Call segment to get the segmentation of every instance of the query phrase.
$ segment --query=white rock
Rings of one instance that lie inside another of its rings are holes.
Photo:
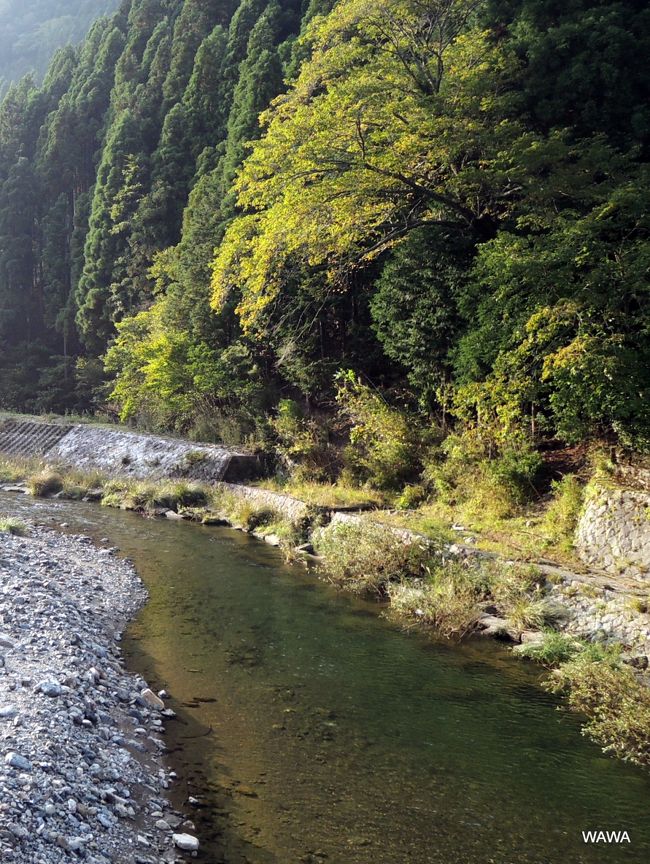
[[[191,835],[184,833],[179,834],[175,833],[172,836],[174,844],[180,849],[184,851],[189,851],[191,852],[198,851],[199,847],[199,842],[197,838]]]
[[[165,707],[164,703],[150,688],[146,688],[141,691],[140,695],[147,705],[158,710],[163,710]]]

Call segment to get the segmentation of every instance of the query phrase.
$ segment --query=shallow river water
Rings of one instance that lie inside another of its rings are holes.
[[[166,726],[171,761],[180,778],[174,793],[177,804],[193,814],[202,843],[200,860],[214,864],[584,864],[595,862],[650,862],[650,774],[607,757],[580,735],[578,719],[557,709],[557,701],[539,688],[539,671],[494,644],[440,645],[422,634],[401,632],[380,616],[378,606],[336,592],[300,566],[285,566],[279,553],[239,532],[162,520],[154,521],[92,505],[42,501],[0,493],[0,511],[107,539],[134,562],[150,593],[150,600],[123,640],[129,664],[156,688],[166,687],[179,718]],[[627,830],[631,844],[585,845],[582,830]],[[200,809],[184,804],[190,795],[201,801]]]

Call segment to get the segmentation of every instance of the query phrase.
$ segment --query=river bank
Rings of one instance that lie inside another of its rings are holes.
[[[97,548],[88,537],[66,535],[28,526],[24,537],[0,531],[0,734],[2,738],[0,766],[0,858],[4,861],[56,864],[80,857],[91,864],[156,864],[181,860],[172,835],[187,832],[183,817],[173,811],[165,793],[172,780],[162,759],[164,708],[142,679],[126,672],[120,650],[121,631],[146,600],[146,591],[131,564],[118,558],[110,548]]]
[[[100,502],[108,506],[173,520],[188,520],[207,525],[229,525],[283,549],[289,560],[302,559],[317,564],[322,575],[342,589],[373,595],[388,602],[388,613],[405,627],[423,628],[456,640],[475,633],[509,642],[520,656],[537,661],[551,670],[546,686],[564,695],[570,705],[586,718],[584,730],[608,752],[627,760],[650,765],[650,620],[647,583],[643,574],[607,573],[580,566],[576,571],[548,561],[515,561],[465,543],[454,543],[383,522],[372,512],[348,512],[350,508],[325,508],[260,487],[218,482],[209,484],[171,478],[141,480],[77,471],[68,464],[4,460],[0,480],[15,482],[4,486],[8,492],[30,492],[35,496]]]

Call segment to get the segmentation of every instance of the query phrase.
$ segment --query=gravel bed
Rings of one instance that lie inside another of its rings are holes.
[[[196,846],[192,824],[171,809],[165,792],[174,778],[164,766],[162,734],[165,719],[174,715],[139,677],[126,673],[118,644],[123,628],[146,600],[146,591],[131,565],[115,556],[113,549],[98,549],[89,538],[62,535],[34,527],[25,538],[0,532],[0,860],[32,864],[55,864],[80,860],[93,864],[158,864],[184,860],[177,844],[191,852]]]

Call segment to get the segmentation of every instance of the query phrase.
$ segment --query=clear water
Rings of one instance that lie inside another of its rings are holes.
[[[170,759],[181,780],[173,793],[181,806],[191,794],[205,805],[191,810],[203,843],[200,860],[232,864],[566,864],[601,862],[650,862],[650,774],[607,757],[580,735],[578,719],[557,709],[557,702],[539,687],[539,671],[491,643],[454,646],[436,644],[423,634],[401,632],[381,617],[377,606],[337,593],[300,567],[284,565],[278,552],[236,531],[142,518],[90,505],[35,501],[0,493],[0,512],[21,513],[42,522],[68,522],[70,529],[108,539],[135,563],[150,592],[150,601],[131,627],[125,645],[129,663],[155,686],[169,689],[178,718],[167,725]],[[581,830],[628,830],[632,843],[619,846],[584,845]]]

